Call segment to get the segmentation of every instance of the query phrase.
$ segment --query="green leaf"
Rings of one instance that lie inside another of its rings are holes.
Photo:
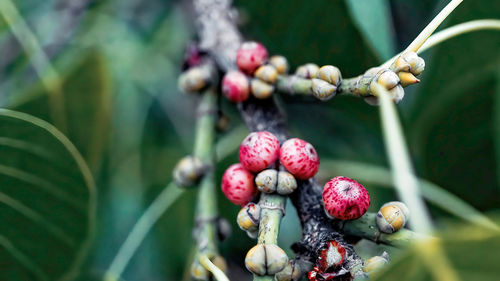
[[[0,249],[0,260],[3,268],[0,272],[0,280],[68,280],[76,276],[79,267],[86,255],[94,229],[96,199],[94,182],[88,167],[83,159],[72,143],[54,127],[41,119],[22,113],[0,108]]]
[[[445,189],[433,183],[423,179],[418,179],[422,195],[426,200],[448,212],[467,221],[486,227],[498,230],[498,226],[487,217],[465,201],[449,192]],[[342,161],[322,160],[320,173],[336,174],[354,178],[362,183],[375,184],[384,187],[393,186],[392,175],[390,170],[384,167],[362,163],[346,161]]]
[[[461,280],[469,280],[494,281],[498,280],[498,261],[500,258],[500,236],[499,232],[493,231],[475,226],[466,225],[450,228],[450,230],[443,233],[440,240],[445,256],[456,273]],[[395,257],[385,269],[371,277],[370,280],[382,280],[386,281],[399,280],[404,276],[404,280],[410,281],[425,280],[445,280],[444,275],[439,278],[431,277],[431,266],[438,267],[433,269],[439,273],[443,273],[439,267],[440,259],[436,255],[430,254],[436,250],[435,244],[423,242],[417,243],[401,256]],[[420,252],[425,250],[427,253]]]
[[[67,125],[67,136],[75,145],[82,154],[91,168],[98,164],[108,138],[110,122],[111,92],[109,72],[103,59],[97,52],[88,52],[77,60],[71,55],[70,62],[66,62],[69,66],[63,79],[63,89],[64,115]],[[45,88],[38,84],[26,94],[12,101],[9,108],[30,114],[54,124],[49,103],[48,95]]]
[[[352,19],[362,34],[367,42],[376,52],[380,58],[380,59],[384,61],[392,57],[395,53],[395,44],[394,29],[392,23],[392,19],[389,4],[387,0],[345,0]]]

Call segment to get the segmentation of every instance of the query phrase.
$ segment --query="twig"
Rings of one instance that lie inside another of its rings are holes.
[[[218,268],[215,264],[213,264],[206,254],[200,254],[198,257],[199,260],[201,265],[206,269],[211,272],[214,277],[215,277],[217,281],[229,281],[229,279],[222,270]]]

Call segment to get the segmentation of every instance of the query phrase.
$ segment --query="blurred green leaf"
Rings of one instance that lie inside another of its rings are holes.
[[[449,192],[445,189],[431,182],[422,179],[418,179],[422,195],[426,200],[456,216],[473,223],[494,229],[498,229],[498,226],[494,224],[491,220],[465,201]],[[393,186],[392,174],[390,170],[384,167],[362,163],[347,161],[322,160],[320,170],[320,174],[335,174],[354,178],[360,182],[378,185],[385,187]]]
[[[461,280],[469,280],[494,281],[498,280],[498,267],[497,263],[500,258],[500,234],[499,232],[468,225],[469,226],[455,226],[444,232],[440,237],[441,244],[445,254]],[[434,249],[423,247],[426,245],[431,248],[434,244],[424,244],[416,243],[414,247],[411,247],[403,256],[397,257],[383,270],[370,279],[387,281],[396,280],[400,280],[404,275],[404,280],[411,281],[437,280],[436,278],[432,278],[428,266],[434,262],[433,266],[438,266],[437,262],[433,260],[434,256],[428,257],[428,261],[424,261],[422,255],[419,251],[425,251],[430,252]],[[440,268],[434,269],[439,272]]]
[[[382,62],[392,57],[395,53],[395,40],[391,14],[388,0],[345,0],[352,19],[364,37],[368,44],[375,50]]]
[[[500,56],[498,49],[500,38],[494,31],[481,31],[463,35],[448,41],[430,51],[430,58],[426,59],[427,67],[422,76],[422,83],[416,86],[417,93],[406,95],[402,106],[409,144],[419,174],[437,184],[448,188],[450,192],[467,199],[470,203],[482,211],[497,207],[500,197],[495,166],[494,141],[494,123],[493,112],[496,72],[498,68]],[[478,0],[476,1],[465,1],[457,8],[446,22],[447,26],[479,18],[496,18],[500,12],[500,5],[492,5],[489,0]]]
[[[3,249],[0,253],[0,262],[3,268],[0,272],[0,280],[65,280],[73,278],[78,273],[78,268],[86,255],[94,229],[96,197],[94,183],[90,172],[84,160],[70,141],[53,126],[35,117],[22,113],[0,108],[0,203],[0,220],[2,232],[0,236],[0,245]]]
[[[99,53],[91,51],[76,59],[71,61],[69,69],[65,73],[62,84],[65,117],[67,125],[67,135],[79,150],[92,168],[98,165],[108,139],[110,122],[111,85],[108,68]],[[41,85],[37,85],[26,94],[12,101],[9,108],[30,114],[52,123],[52,119],[47,92]]]

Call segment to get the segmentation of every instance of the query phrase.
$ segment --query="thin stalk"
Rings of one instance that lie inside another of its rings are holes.
[[[374,94],[380,99],[380,111],[386,149],[393,172],[393,178],[399,195],[408,206],[410,210],[410,216],[411,228],[420,234],[431,235],[433,230],[431,219],[419,191],[417,178],[414,174],[408,150],[406,146],[398,116],[394,105],[387,90],[381,86],[377,84],[372,86]],[[422,259],[429,269],[435,280],[455,281],[460,280],[457,274],[451,265],[442,248],[438,239],[416,239],[417,251]]]
[[[211,272],[217,281],[229,281],[229,279],[221,269],[219,268],[214,264],[212,262],[208,257],[206,254],[200,254],[198,257],[199,260],[201,265],[206,269]]]
[[[159,219],[166,211],[184,192],[184,190],[177,187],[174,183],[169,183],[155,199],[135,224],[125,241],[122,245],[105,274],[104,280],[109,281],[119,280],[121,275],[128,264],[130,260],[149,232]]]
[[[50,112],[52,118],[59,129],[64,132],[66,131],[66,122],[64,116],[64,100],[62,88],[62,80],[50,61],[34,34],[21,15],[15,5],[11,0],[2,0],[0,3],[0,12],[9,26],[12,32],[25,51],[48,94],[49,104],[52,110]]]
[[[286,197],[281,195],[275,194],[268,194],[262,193],[259,201],[259,205],[261,208],[261,213],[260,215],[261,219],[259,223],[258,244],[277,244],[280,225],[281,219],[284,215],[285,208],[286,202]],[[259,276],[254,274],[254,281],[274,281],[274,276]]]

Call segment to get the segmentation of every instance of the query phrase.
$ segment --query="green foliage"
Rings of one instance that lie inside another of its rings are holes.
[[[0,273],[0,280],[67,280],[75,277],[81,264],[86,256],[95,225],[95,188],[91,174],[83,159],[68,139],[53,126],[35,117],[22,113],[0,109],[0,203],[0,225],[2,230],[0,236],[0,257],[3,269]]]

